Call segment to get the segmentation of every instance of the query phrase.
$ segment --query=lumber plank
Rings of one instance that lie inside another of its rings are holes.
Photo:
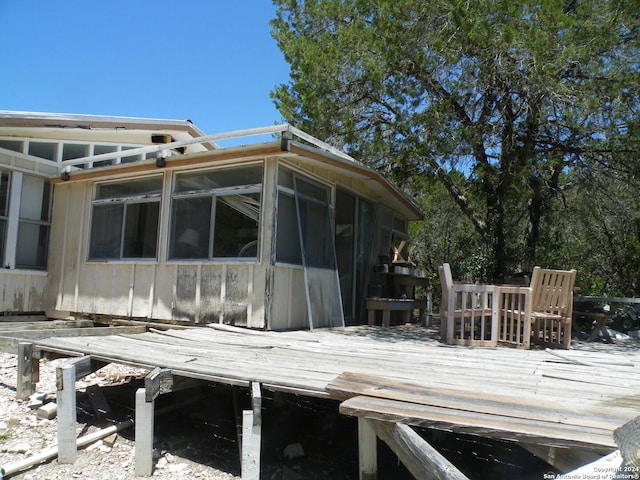
[[[452,480],[469,480],[467,477],[407,425],[376,421],[370,421],[376,433],[394,452],[413,476],[419,479],[440,478]]]
[[[560,398],[551,403],[548,399],[531,397],[499,395],[465,390],[458,390],[438,388],[378,376],[355,374],[347,372],[334,379],[326,388],[335,399],[345,399],[357,395],[363,395],[433,406],[522,419],[531,419],[544,418],[547,422],[598,428],[608,428],[612,431],[620,425],[640,414],[639,409],[618,409],[614,411],[604,408],[562,403]]]
[[[518,419],[514,418],[426,405],[420,405],[390,399],[356,396],[340,404],[340,412],[346,415],[371,419],[386,422],[400,423],[421,427],[467,434],[510,441],[531,443],[548,446],[570,448],[576,447],[600,451],[610,451],[616,447],[610,430],[559,424],[537,420]]]

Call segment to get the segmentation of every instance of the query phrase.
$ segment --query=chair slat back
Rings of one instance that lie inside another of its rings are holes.
[[[561,270],[543,269],[539,267],[535,267],[532,275],[531,286],[533,294],[532,305],[532,311],[537,312],[542,312],[555,315],[567,316],[571,314],[572,306],[572,292],[575,281],[576,270],[565,271]]]

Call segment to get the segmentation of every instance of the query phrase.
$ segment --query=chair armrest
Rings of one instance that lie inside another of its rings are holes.
[[[506,285],[501,285],[497,287],[500,294],[523,294],[527,295],[532,293],[532,288],[528,286]]]
[[[456,283],[454,283],[448,288],[452,292],[473,292],[478,293],[491,292],[495,292],[498,287],[494,286],[496,285],[484,284]]]

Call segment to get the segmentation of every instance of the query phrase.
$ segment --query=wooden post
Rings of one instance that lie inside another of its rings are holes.
[[[366,418],[362,417],[358,417],[358,435],[359,457],[359,480],[377,480],[377,437],[374,428]]]
[[[33,356],[33,344],[28,342],[21,342],[18,345],[16,393],[17,400],[25,400],[35,392],[36,383],[39,381],[39,359]]]
[[[145,388],[139,388],[136,393],[135,418],[135,476],[151,476],[153,467],[153,442],[154,420],[154,400],[147,401],[147,394]]]
[[[451,480],[470,480],[411,428],[407,425],[396,423],[369,420],[376,433],[394,452],[413,476],[418,479],[439,478],[445,478]]]
[[[262,400],[259,383],[251,382],[252,398],[252,410],[243,410],[242,437],[241,474],[243,480],[260,480],[260,474],[261,434],[261,408]]]
[[[76,431],[77,427],[76,396],[75,384],[76,380],[82,378],[90,373],[102,363],[93,361],[90,356],[84,356],[67,361],[65,365],[61,366],[56,369],[56,383],[57,391],[56,395],[58,414],[58,431],[57,436],[59,448],[58,453],[58,463],[74,463],[77,456],[77,435]]]
[[[76,380],[76,365],[73,361],[56,369],[56,377],[57,389],[56,398],[58,409],[58,430],[57,434],[58,448],[58,462],[62,464],[69,464],[74,463],[77,457],[76,431],[77,425],[76,398],[75,382]]]

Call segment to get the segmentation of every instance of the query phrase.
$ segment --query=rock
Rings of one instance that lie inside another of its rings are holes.
[[[31,450],[31,446],[27,443],[25,442],[20,442],[8,448],[7,451],[11,453],[25,453]]]
[[[114,445],[116,441],[118,436],[117,433],[115,433],[103,439],[103,443],[109,447],[112,448]]]
[[[112,448],[108,446],[103,443],[103,444],[98,447],[99,451],[103,453],[107,453],[111,452]]]
[[[186,472],[189,468],[189,466],[185,463],[175,463],[170,465],[169,464],[168,469],[173,473],[186,473]]]
[[[56,417],[57,413],[57,404],[54,402],[50,402],[43,405],[37,409],[36,414],[37,419],[45,419],[50,420]]]
[[[99,440],[94,443],[88,446],[86,449],[88,451],[94,450],[99,448],[103,445],[103,441],[101,440]]]
[[[286,446],[283,451],[283,456],[287,459],[291,460],[295,458],[301,457],[305,455],[302,445],[299,443],[294,443]]]
[[[30,409],[36,409],[42,406],[44,402],[45,396],[45,394],[40,392],[36,392],[30,396],[28,400],[27,405]]]

